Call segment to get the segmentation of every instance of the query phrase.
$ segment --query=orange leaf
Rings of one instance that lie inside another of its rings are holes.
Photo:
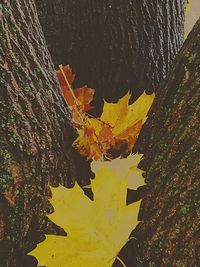
[[[60,65],[60,69],[56,71],[56,74],[64,97],[68,105],[72,107],[73,106],[77,106],[79,110],[88,111],[92,109],[94,107],[90,105],[90,103],[93,99],[94,94],[95,90],[90,88],[86,86],[72,90],[72,84],[74,80],[75,76],[72,72],[72,69],[68,66],[70,65],[64,66]]]
[[[68,105],[71,106],[75,105],[75,100],[72,95],[70,91],[67,87],[68,86],[63,85],[62,87],[61,85],[62,92],[65,99]]]
[[[81,88],[74,89],[74,93],[77,98],[77,100],[78,98],[80,102],[84,104],[89,104],[93,99],[94,94],[95,90],[87,87],[88,86],[85,86]]]
[[[72,84],[75,78],[75,74],[72,73],[72,70],[68,64],[67,66],[63,66],[63,68],[62,68],[66,77],[68,81],[69,85],[73,85]],[[62,70],[57,70],[56,73],[58,79],[61,87],[64,86],[66,86],[66,82],[64,77],[61,71]]]
[[[93,109],[95,107],[89,104],[85,104],[84,107],[84,111],[88,111]]]

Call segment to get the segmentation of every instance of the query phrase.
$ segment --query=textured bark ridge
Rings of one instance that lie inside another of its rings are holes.
[[[141,256],[142,260],[148,262],[147,266],[153,266],[160,267],[165,266],[196,267],[200,266],[200,200],[199,195],[200,181],[199,177],[200,167],[200,58],[200,19],[184,44],[184,45],[177,57],[172,69],[161,88],[161,92],[157,96],[155,103],[151,110],[149,117],[140,137],[139,144],[140,152],[144,152],[145,156],[141,166],[146,172],[146,181],[150,189],[142,204],[140,215],[142,222],[137,229],[134,234],[139,239]]]
[[[100,101],[104,98],[108,100],[116,100],[129,90],[133,91],[135,99],[143,90],[153,90],[157,88],[158,84],[166,75],[173,59],[182,44],[183,37],[184,12],[186,0],[173,0],[169,1],[163,0],[100,0],[87,0],[83,1],[75,0],[62,0],[58,1],[46,0],[37,0],[37,5],[46,40],[55,64],[66,63],[71,65],[77,74],[77,85],[86,84],[95,88],[97,92],[96,98]]]
[[[23,255],[37,243],[49,224],[44,218],[44,213],[51,210],[47,200],[49,193],[48,182],[55,186],[60,182],[67,186],[72,186],[76,175],[72,157],[71,144],[73,133],[69,124],[70,117],[59,91],[59,87],[55,78],[52,63],[46,46],[34,3],[32,0],[17,0],[13,1],[3,0],[0,6],[0,103],[0,263],[0,267],[32,266]]]

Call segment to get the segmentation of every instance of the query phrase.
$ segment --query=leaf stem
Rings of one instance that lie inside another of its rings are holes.
[[[116,259],[121,263],[123,267],[127,267],[123,261],[117,256]]]

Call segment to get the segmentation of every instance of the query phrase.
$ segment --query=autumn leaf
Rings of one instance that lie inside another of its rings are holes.
[[[65,66],[62,66],[62,64],[60,69],[56,71],[56,75],[58,79],[59,83],[61,87],[61,88],[67,86],[66,83],[66,78],[70,86],[73,84],[75,78],[75,74],[73,74],[72,70],[69,65]],[[64,76],[63,74],[64,72]]]
[[[132,94],[128,93],[118,101],[119,102],[113,104],[111,103],[104,102],[103,112],[101,116],[101,120],[107,123],[113,127],[113,133],[116,135],[121,134],[127,129],[140,121],[144,120],[151,106],[155,96],[155,94],[148,95],[144,92],[134,103],[130,105],[128,104],[130,99],[131,95]]]
[[[95,90],[87,87],[88,86],[85,86],[81,88],[74,89],[74,93],[77,99],[79,100],[83,107],[81,107],[84,111],[88,111],[94,108],[94,107],[90,105],[90,103],[93,99]]]
[[[48,267],[111,267],[118,253],[128,240],[131,231],[135,228],[138,223],[137,219],[140,203],[140,201],[127,206],[126,203],[127,187],[135,189],[139,186],[145,184],[142,175],[142,171],[137,168],[142,155],[132,155],[125,159],[116,159],[110,162],[92,162],[92,170],[95,172],[96,176],[91,185],[94,195],[94,201],[92,201],[85,196],[81,188],[76,184],[74,188],[70,189],[60,186],[57,188],[51,188],[52,192],[52,196],[51,203],[55,209],[54,213],[48,216],[52,221],[63,228],[68,234],[66,237],[47,235],[45,241],[39,244],[35,250],[30,254],[37,258],[40,265]],[[135,183],[135,174],[138,180]]]
[[[90,105],[90,103],[93,99],[94,94],[95,90],[87,87],[88,86],[84,86],[80,88],[73,89],[72,86],[73,83],[75,78],[75,74],[73,74],[72,69],[68,66],[70,65],[64,66],[60,65],[59,67],[60,69],[56,71],[56,74],[64,97],[68,105],[73,109],[73,105],[74,106],[80,110],[88,111],[92,109],[94,107]]]

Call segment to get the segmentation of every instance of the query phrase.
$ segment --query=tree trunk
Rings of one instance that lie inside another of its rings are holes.
[[[144,90],[152,91],[156,89],[159,83],[166,75],[170,67],[171,63],[182,44],[183,40],[184,13],[186,0],[173,0],[169,1],[163,0],[117,0],[86,0],[82,1],[72,0],[65,1],[65,0],[54,1],[50,0],[38,0],[37,5],[46,40],[55,65],[62,63],[71,65],[77,75],[77,85],[87,84],[96,89],[96,99],[101,101],[103,97],[109,100],[116,100],[130,90],[134,93],[134,99]]]
[[[72,186],[76,177],[75,168],[72,157],[71,143],[74,134],[69,123],[70,117],[63,99],[59,91],[59,87],[54,75],[54,70],[44,39],[33,0],[2,0],[0,7],[0,82],[0,194],[0,266],[5,267],[23,267],[31,266],[31,259],[25,257],[26,253],[32,249],[35,244],[41,240],[45,231],[51,231],[47,228],[49,224],[43,216],[52,209],[47,199],[49,195],[48,183],[55,185],[61,183],[67,186]]]
[[[139,239],[141,259],[149,264],[146,266],[193,267],[200,267],[200,205],[199,194],[200,182],[199,178],[200,164],[200,141],[199,137],[200,129],[200,47],[200,19],[190,34],[183,47],[178,55],[174,64],[157,97],[149,115],[149,118],[142,131],[139,142],[139,151],[144,153],[144,159],[141,165],[146,172],[145,178],[150,189],[143,201],[140,213],[141,224],[133,234]]]

